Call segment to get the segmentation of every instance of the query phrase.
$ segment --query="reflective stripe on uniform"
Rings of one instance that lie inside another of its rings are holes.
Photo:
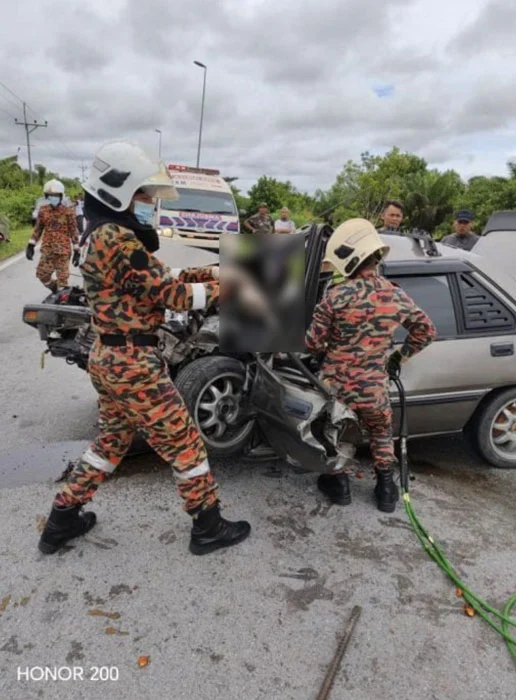
[[[210,472],[210,468],[208,460],[205,460],[197,466],[193,468],[186,471],[180,472],[175,472],[178,479],[182,481],[187,481],[194,478],[208,474]]]
[[[204,309],[206,306],[206,290],[204,284],[200,283],[196,283],[191,285],[192,288],[193,298],[191,309],[194,310]]]
[[[91,466],[96,469],[104,472],[111,473],[116,469],[116,465],[113,464],[108,460],[102,457],[96,453],[89,447],[82,456],[82,460]]]

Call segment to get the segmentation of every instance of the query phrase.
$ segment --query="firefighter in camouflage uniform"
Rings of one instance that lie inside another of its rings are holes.
[[[344,276],[344,281],[330,287],[316,309],[306,339],[307,348],[311,353],[324,355],[321,373],[323,379],[336,393],[339,399],[355,411],[369,434],[371,451],[377,478],[375,497],[380,511],[394,512],[399,495],[393,477],[396,463],[393,440],[392,411],[389,398],[389,378],[399,373],[401,364],[430,344],[436,335],[435,327],[426,314],[399,288],[378,273],[378,264],[389,251],[371,223],[363,219],[351,219],[338,227],[328,241],[325,260]],[[334,502],[345,506],[351,502],[348,477],[345,473],[319,476],[318,487]],[[407,330],[407,336],[400,349],[392,352],[394,334],[400,326]]]
[[[32,237],[26,248],[26,256],[29,261],[33,259],[36,245],[41,238],[41,254],[36,273],[38,279],[54,293],[58,288],[68,286],[69,274],[69,264],[73,245],[73,252],[74,264],[78,261],[79,252],[78,247],[78,234],[75,214],[72,208],[66,206],[62,203],[65,192],[64,184],[57,180],[50,180],[44,186],[44,194],[48,204],[40,207]],[[54,272],[57,279],[51,278]]]
[[[85,185],[85,214],[88,221],[81,262],[84,284],[97,336],[89,357],[89,373],[99,397],[101,431],[95,442],[86,450],[57,495],[39,545],[41,552],[52,554],[69,539],[84,534],[94,526],[97,518],[93,512],[80,513],[82,506],[91,500],[98,487],[123,459],[137,429],[157,453],[172,466],[185,509],[194,518],[189,550],[195,554],[204,554],[242,541],[250,534],[250,526],[246,521],[230,522],[221,517],[218,501],[218,488],[210,469],[204,444],[178,392],[170,379],[165,362],[156,352],[158,329],[163,322],[166,308],[181,311],[203,309],[219,300],[218,267],[171,271],[152,254],[159,248],[158,236],[152,225],[155,198],[176,196],[169,173],[162,164],[154,163],[138,145],[127,142],[113,142],[101,148],[94,159],[89,179]]]

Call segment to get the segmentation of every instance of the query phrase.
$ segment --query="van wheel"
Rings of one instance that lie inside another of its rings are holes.
[[[497,394],[481,408],[468,430],[473,446],[480,456],[495,467],[516,469],[516,387]]]
[[[178,372],[174,383],[181,394],[191,415],[195,422],[210,454],[222,456],[232,455],[242,451],[249,439],[254,427],[253,419],[241,424],[243,409],[243,387],[245,379],[245,369],[242,363],[232,358],[221,356],[210,356],[196,359]]]

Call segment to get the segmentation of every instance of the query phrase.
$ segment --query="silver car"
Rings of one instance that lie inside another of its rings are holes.
[[[383,236],[392,249],[384,266],[384,274],[397,283],[429,314],[437,328],[438,338],[430,347],[403,366],[402,377],[407,393],[409,426],[412,437],[465,432],[481,456],[494,466],[516,468],[516,279],[511,268],[516,257],[515,233],[498,231],[481,238],[471,253],[438,244],[433,244],[433,254],[418,241],[394,235]],[[397,397],[392,395],[393,406],[398,403]]]

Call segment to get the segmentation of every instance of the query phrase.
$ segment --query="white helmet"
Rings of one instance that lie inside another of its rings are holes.
[[[173,199],[177,197],[170,173],[162,162],[153,161],[141,147],[134,143],[127,141],[115,141],[103,145],[95,155],[88,179],[83,186],[84,190],[111,209],[119,212],[127,210],[135,193],[141,188],[152,196]]]
[[[64,196],[65,190],[63,183],[56,179],[52,179],[47,181],[44,186],[43,191],[45,195],[59,195]]]
[[[384,244],[373,224],[366,219],[354,218],[343,223],[333,233],[328,242],[324,261],[332,264],[344,276],[349,277],[365,259],[377,252],[383,257],[389,252],[390,248]]]

